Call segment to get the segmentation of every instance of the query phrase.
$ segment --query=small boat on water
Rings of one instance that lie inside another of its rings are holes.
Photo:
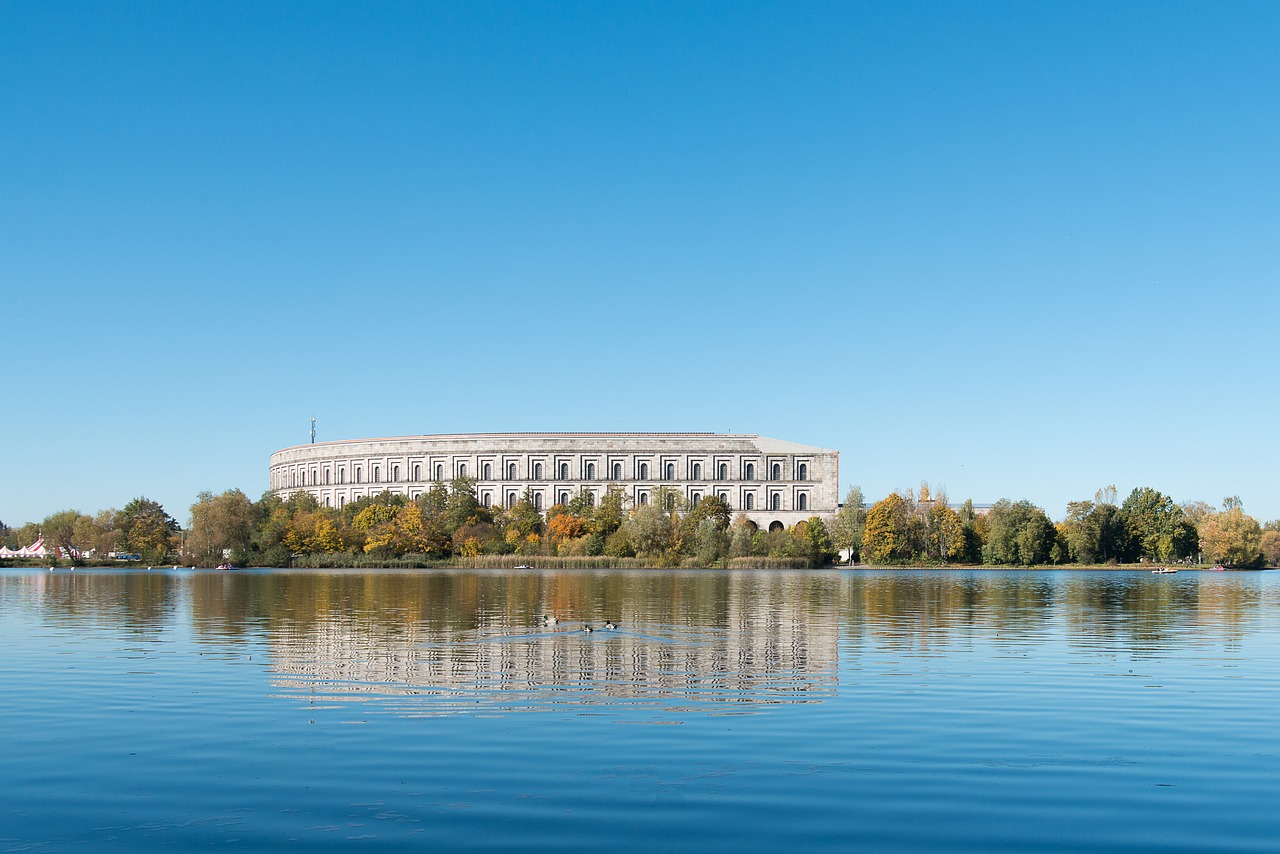
[[[527,564],[520,564],[515,567],[515,569],[520,570],[529,570],[533,568],[533,567]]]
[[[235,570],[239,568],[229,563],[225,563],[217,566],[216,568],[219,570]]]
[[[1177,569],[1169,567],[1161,567],[1151,570],[1152,574],[1175,574],[1179,571]]]

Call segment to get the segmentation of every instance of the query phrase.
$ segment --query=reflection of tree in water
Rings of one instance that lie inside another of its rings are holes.
[[[878,638],[887,645],[924,648],[949,642],[958,632],[975,630],[999,632],[1030,629],[1042,621],[1053,603],[1053,581],[1042,574],[1020,573],[968,573],[941,571],[860,573],[847,578],[842,611],[849,634]]]
[[[5,599],[15,587],[31,597],[50,622],[70,626],[121,627],[142,632],[153,633],[172,623],[181,595],[182,581],[162,571],[117,572],[59,570],[39,572],[24,575],[0,577],[0,584],[7,588]]]
[[[885,644],[921,649],[950,642],[959,631],[997,634],[1006,639],[1042,634],[1056,621],[1065,620],[1064,635],[1068,642],[1092,644],[1102,641],[1137,649],[1180,642],[1189,636],[1188,629],[1204,624],[1237,639],[1263,601],[1256,584],[1247,579],[1193,573],[1156,577],[1147,573],[1021,572],[905,571],[851,575],[842,591],[841,610],[848,635],[878,638]]]

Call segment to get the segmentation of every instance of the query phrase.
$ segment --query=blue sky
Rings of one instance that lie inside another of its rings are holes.
[[[10,406],[0,422],[0,519],[14,526],[68,507],[91,513],[147,494],[185,523],[198,490],[263,492],[270,452],[305,440],[312,413],[321,439],[445,432],[527,430],[703,430],[759,433],[840,450],[842,491],[855,482],[873,499],[926,480],[960,499],[1029,498],[1060,519],[1067,503],[1105,486],[1154,486],[1181,501],[1240,495],[1254,516],[1280,518],[1274,449],[1277,418],[1275,319],[1280,312],[1280,4],[1270,3],[71,3],[0,3],[0,345]]]

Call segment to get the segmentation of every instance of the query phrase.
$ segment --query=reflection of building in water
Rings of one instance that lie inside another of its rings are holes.
[[[473,705],[477,702],[506,706],[644,701],[737,704],[820,701],[837,687],[838,629],[834,608],[818,614],[781,604],[748,612],[730,601],[717,626],[636,625],[585,633],[579,623],[529,631],[492,621],[460,637],[433,636],[417,624],[397,627],[395,636],[369,634],[367,626],[333,621],[317,624],[300,635],[276,634],[272,669],[284,677],[281,686],[334,699],[354,695],[431,696]]]

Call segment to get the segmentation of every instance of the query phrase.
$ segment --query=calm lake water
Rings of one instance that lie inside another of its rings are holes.
[[[1280,573],[1226,573],[829,571],[817,572],[613,571],[606,572],[46,571],[0,570],[0,850],[432,848],[545,850],[1276,851],[1280,840]],[[613,619],[617,630],[580,631]]]

